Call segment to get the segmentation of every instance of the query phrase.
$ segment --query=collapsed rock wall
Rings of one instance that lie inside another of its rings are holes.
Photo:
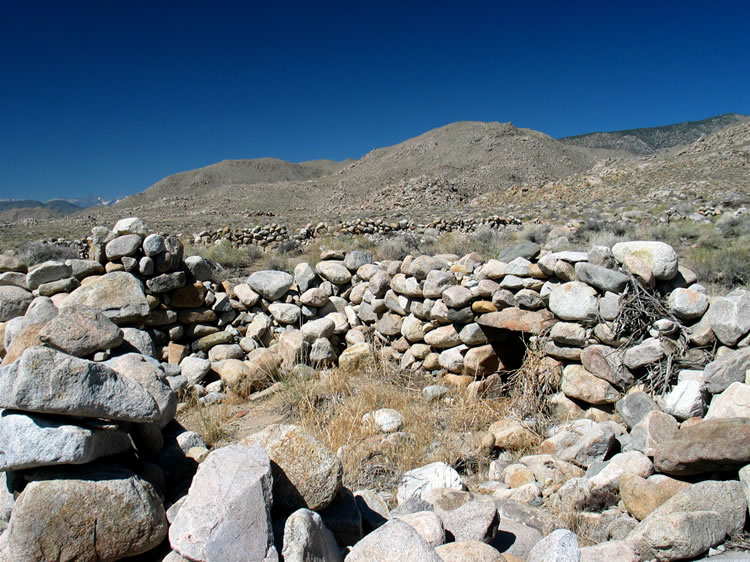
[[[305,510],[285,522],[318,529],[332,554],[338,546],[355,545],[364,532],[363,514],[378,511],[380,524],[392,516],[376,495],[341,489],[341,462],[298,428],[277,426],[238,447],[218,450],[186,497],[197,463],[209,454],[199,436],[174,423],[178,390],[190,386],[207,402],[221,400],[228,390],[244,396],[268,386],[274,372],[304,363],[355,368],[378,351],[403,369],[431,373],[478,396],[523,362],[524,342],[533,340],[545,355],[539,375],[554,378],[562,391],[548,399],[558,417],[580,420],[551,429],[535,455],[493,461],[488,481],[478,491],[495,499],[490,506],[465,492],[458,509],[453,496],[428,495],[429,488],[465,488],[461,477],[449,467],[428,465],[405,477],[397,495],[403,511],[411,500],[434,506],[434,523],[467,540],[494,541],[499,510],[512,508],[527,533],[543,515],[517,505],[544,501],[564,512],[585,510],[612,537],[626,538],[605,546],[670,559],[699,554],[742,527],[748,506],[731,481],[750,460],[746,373],[750,365],[750,292],[741,289],[712,300],[690,271],[679,267],[673,248],[658,242],[630,242],[578,252],[545,253],[534,243],[519,244],[486,261],[476,254],[409,257],[376,263],[367,251],[325,252],[317,264],[298,263],[293,273],[260,270],[243,282],[214,282],[211,264],[197,256],[186,257],[178,238],[150,234],[138,219],[125,219],[111,230],[94,230],[89,259],[24,266],[8,256],[0,256],[0,339],[4,358],[0,373],[0,466],[9,494],[0,495],[1,521],[9,527],[0,539],[0,553],[13,559],[71,558],[95,551],[98,559],[116,559],[154,549],[169,532],[171,547],[193,559],[227,556],[229,544],[208,533],[196,542],[188,538],[209,528],[234,537],[237,515],[207,504],[216,482],[242,499],[244,518],[266,522],[246,547],[273,558],[270,504],[286,505],[298,492],[305,502],[287,504],[284,514],[313,504],[323,517]],[[387,550],[415,540],[428,554],[446,538],[427,543],[410,528],[391,521],[369,539]],[[500,450],[529,429],[516,420],[500,420],[488,430]],[[707,491],[674,478],[722,473],[730,480]],[[649,533],[666,521],[678,531],[669,553]],[[251,467],[254,478],[222,482],[223,466]],[[282,445],[292,437],[317,456],[304,459]],[[123,500],[114,513],[129,512],[125,526],[110,515],[112,490]],[[604,514],[589,510],[610,507],[618,492],[628,513]],[[555,538],[546,524],[535,531],[538,550]],[[105,526],[109,540],[88,538],[93,521]],[[299,534],[285,533],[285,549],[299,548]],[[711,537],[689,533],[694,526],[711,526]],[[324,498],[308,499],[307,490],[327,490]],[[54,517],[57,509],[70,515],[62,526]],[[659,391],[656,402],[638,388]],[[325,473],[308,481],[312,465]],[[706,498],[732,496],[722,505]],[[271,474],[271,461],[287,475]],[[204,558],[202,547],[219,549]],[[367,550],[367,541],[352,549]]]
[[[49,297],[54,305],[86,304],[98,308],[126,330],[125,341],[139,350],[177,367],[189,354],[214,363],[228,359],[245,360],[263,348],[277,352],[285,369],[302,360],[318,365],[333,365],[347,346],[378,340],[386,357],[400,362],[400,368],[445,374],[448,382],[464,386],[521,366],[523,340],[543,336],[544,352],[552,361],[545,363],[560,381],[564,396],[580,403],[598,406],[615,403],[637,381],[664,395],[677,382],[677,392],[663,398],[668,412],[683,418],[704,412],[706,392],[692,381],[676,381],[677,368],[664,372],[664,362],[701,369],[711,356],[701,351],[719,345],[718,354],[747,345],[748,326],[745,312],[750,296],[742,289],[712,301],[691,271],[678,266],[675,250],[660,242],[628,242],[584,252],[565,251],[540,254],[541,248],[532,242],[519,243],[486,262],[479,254],[406,257],[403,261],[373,262],[373,255],[366,251],[324,252],[318,264],[298,263],[293,273],[271,271],[254,273],[244,283],[212,281],[212,265],[198,256],[187,257],[178,238],[149,233],[139,219],[123,219],[111,230],[94,228],[88,259],[41,263],[28,270],[0,272],[0,297],[6,354],[21,324],[19,317],[35,296]],[[647,334],[624,333],[623,300],[641,287],[653,289],[666,305],[651,316]],[[9,257],[0,269],[15,269]]]

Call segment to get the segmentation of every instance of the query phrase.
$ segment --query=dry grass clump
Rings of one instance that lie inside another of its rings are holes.
[[[206,259],[217,263],[226,268],[232,268],[249,267],[259,260],[264,254],[263,250],[258,247],[253,245],[247,246],[236,246],[227,240],[222,240],[217,243],[204,246],[199,245],[195,246],[191,245],[186,245],[185,255],[199,255]]]
[[[513,413],[520,419],[532,419],[541,424],[548,419],[548,406],[547,399],[559,390],[562,373],[562,368],[559,363],[545,354],[544,349],[546,338],[538,337],[525,342],[526,352],[523,363],[520,368],[515,371],[509,376],[505,385],[509,396]]]
[[[339,452],[344,468],[344,483],[354,489],[361,487],[392,489],[405,471],[436,461],[443,461],[457,467],[478,466],[489,462],[489,449],[481,460],[481,438],[472,433],[483,431],[507,411],[507,399],[471,401],[462,393],[452,391],[449,398],[430,403],[422,397],[421,390],[426,383],[423,376],[395,371],[380,361],[361,371],[349,371],[338,368],[322,372],[319,380],[288,381],[285,400],[292,418],[317,437],[332,450]],[[374,425],[362,422],[363,415],[381,408],[392,408],[403,414],[404,424],[402,431],[386,435],[380,433]]]
[[[190,393],[185,396],[185,405],[181,405],[180,418],[183,425],[199,433],[210,449],[227,437],[229,429],[227,422],[229,415],[229,405],[225,402],[210,404],[201,403],[195,393]]]

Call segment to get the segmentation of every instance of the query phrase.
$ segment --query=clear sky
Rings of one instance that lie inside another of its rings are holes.
[[[394,144],[433,128],[459,120],[499,121],[539,130],[556,137],[595,131],[651,126],[698,119],[728,112],[750,113],[750,3],[739,1],[502,1],[291,1],[235,2],[216,0],[5,0],[0,11],[0,196],[43,199],[96,193],[108,198],[140,192],[167,175],[227,159],[270,156],[292,161],[357,158],[376,147]]]

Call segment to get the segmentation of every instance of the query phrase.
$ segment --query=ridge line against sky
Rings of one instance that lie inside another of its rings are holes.
[[[498,121],[538,130],[557,138],[589,132],[628,129],[699,120],[726,112],[750,114],[750,35],[746,30],[750,5],[734,2],[547,2],[299,2],[161,1],[30,1],[6,3],[0,23],[0,197],[46,199],[96,193],[108,198],[138,193],[168,175],[229,159],[272,157],[290,161],[358,158],[373,149],[394,144],[455,121]]]

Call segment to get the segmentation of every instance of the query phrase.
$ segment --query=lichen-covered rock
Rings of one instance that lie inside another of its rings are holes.
[[[596,320],[598,312],[598,298],[595,289],[584,283],[576,281],[572,281],[563,284],[556,288],[550,293],[549,300],[549,309],[559,318],[564,320],[577,322],[590,323]]]

